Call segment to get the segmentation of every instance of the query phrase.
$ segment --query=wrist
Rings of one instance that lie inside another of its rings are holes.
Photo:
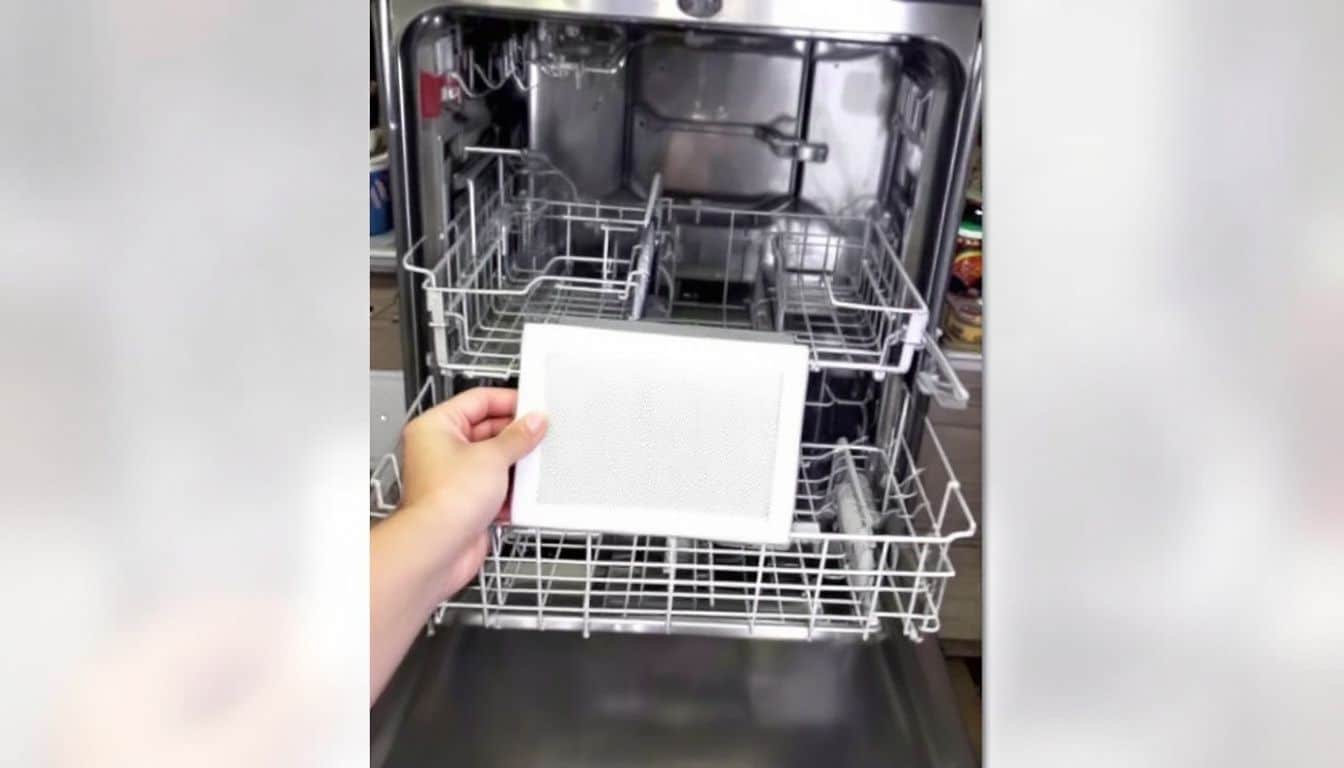
[[[393,516],[403,518],[408,536],[416,550],[416,561],[427,585],[426,598],[432,606],[451,596],[453,576],[471,541],[471,532],[463,525],[464,517],[437,503],[414,502],[404,507]]]

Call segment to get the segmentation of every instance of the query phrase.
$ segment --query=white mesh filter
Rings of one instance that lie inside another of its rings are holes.
[[[633,323],[597,323],[580,325],[529,325],[524,328],[519,391],[519,413],[540,409],[550,415],[550,431],[539,449],[517,465],[512,516],[516,525],[781,543],[787,540],[794,503],[794,488],[807,370],[806,349],[774,334],[710,331]]]

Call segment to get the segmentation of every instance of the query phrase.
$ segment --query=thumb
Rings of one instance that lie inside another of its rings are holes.
[[[535,448],[547,431],[548,423],[546,417],[541,413],[534,412],[517,419],[496,436],[484,442],[488,446],[511,465],[525,456]]]

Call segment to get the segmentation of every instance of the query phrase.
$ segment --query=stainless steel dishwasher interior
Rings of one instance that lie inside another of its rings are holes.
[[[950,570],[946,545],[975,529],[950,465],[944,487],[925,488],[922,466],[947,459],[923,416],[929,396],[954,402],[966,396],[928,331],[939,314],[979,96],[979,7],[973,2],[732,3],[640,0],[443,3],[385,0],[374,4],[396,205],[406,395],[411,414],[462,387],[515,380],[521,325],[582,316],[781,331],[809,349],[811,369],[792,542],[777,550],[723,542],[495,528],[490,557],[475,584],[442,606],[372,714],[374,756],[397,766],[452,758],[472,765],[733,764],[972,764],[936,646],[938,608]],[[371,467],[371,508],[376,517],[395,509],[399,481],[397,457],[391,453]]]

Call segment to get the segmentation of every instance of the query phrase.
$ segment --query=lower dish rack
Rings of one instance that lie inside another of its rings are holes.
[[[401,496],[400,438],[392,451],[376,458],[371,458],[369,484],[370,517],[374,520],[385,518],[394,512],[399,505]],[[434,378],[430,377],[426,381],[405,413],[402,421],[403,425],[420,414],[438,401],[438,390]]]
[[[902,436],[912,400],[907,398],[886,447],[851,442],[803,443],[797,477],[793,529],[787,546],[749,545],[712,540],[523,528],[502,522],[492,526],[487,560],[474,581],[435,611],[429,628],[451,620],[499,628],[546,630],[713,634],[803,640],[830,637],[866,639],[882,634],[889,623],[915,642],[939,629],[939,613],[947,581],[955,575],[948,555],[951,542],[974,535],[975,524],[955,474],[932,426],[924,423],[934,460],[942,463],[942,487],[930,488]],[[371,515],[379,518],[394,510],[401,483],[396,455],[388,454],[371,471]],[[408,414],[413,415],[432,402],[436,392],[427,384]],[[808,409],[830,407],[831,403],[815,402]]]

